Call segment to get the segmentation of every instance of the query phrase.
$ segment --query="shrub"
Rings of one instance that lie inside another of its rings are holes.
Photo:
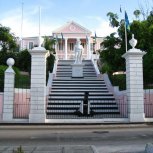
[[[4,65],[0,65],[0,92],[3,92],[4,90],[4,74],[5,72],[8,67],[9,66]],[[19,77],[20,76],[20,72],[18,68],[14,67],[13,68],[14,70],[16,75],[14,76]]]
[[[17,62],[16,62],[18,58],[17,55],[18,57],[18,53],[16,52],[7,52],[1,51],[0,54],[0,65],[7,65],[6,62],[8,58],[13,58],[15,61],[15,66],[17,66]]]
[[[13,153],[24,153],[23,148],[22,150],[22,146],[21,146],[16,149],[18,150],[13,150]]]
[[[25,50],[20,52],[19,51],[16,63],[18,68],[22,71],[25,71],[30,73],[31,71],[31,56],[28,50]]]
[[[110,80],[113,86],[119,86],[119,89],[122,90],[126,90],[126,75],[124,74],[121,74],[117,75],[109,75]]]
[[[7,52],[1,51],[0,54],[0,65],[7,65],[6,62],[8,58],[13,58],[15,61],[15,65],[13,66],[17,67],[22,71],[26,71],[30,73],[31,69],[31,56],[29,52],[27,51],[29,50],[23,50],[25,51],[17,52]]]

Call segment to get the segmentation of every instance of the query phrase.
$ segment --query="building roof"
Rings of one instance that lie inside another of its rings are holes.
[[[85,28],[79,24],[73,21],[69,22],[68,22],[64,25],[57,29],[53,31],[53,34],[64,33],[78,33],[87,34],[91,34],[91,31]]]

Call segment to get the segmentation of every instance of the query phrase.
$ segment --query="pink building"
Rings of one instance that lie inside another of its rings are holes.
[[[72,21],[73,22],[67,22],[66,24],[59,28],[53,31],[53,36],[58,39],[55,49],[59,59],[74,59],[74,55],[75,55],[74,51],[74,47],[77,39],[80,39],[82,45],[84,49],[83,56],[84,59],[91,57],[91,31]]]
[[[92,32],[84,27],[73,21],[69,22],[57,29],[52,32],[52,36],[48,36],[52,39],[56,39],[55,50],[57,55],[59,59],[74,59],[74,55],[75,55],[74,51],[74,47],[77,39],[81,39],[79,40],[81,41],[83,48],[84,46],[83,59],[90,59],[92,54],[94,50],[98,50],[101,48],[101,44],[103,40],[103,38],[101,37],[96,37],[96,44],[95,41],[95,36],[92,36]],[[38,37],[26,37],[22,39],[22,49],[32,49],[33,47],[38,45]]]

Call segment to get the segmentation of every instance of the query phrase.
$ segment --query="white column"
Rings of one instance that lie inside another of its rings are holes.
[[[90,38],[88,36],[88,51],[87,49],[88,53],[87,52],[88,55],[88,59],[91,59],[91,49],[90,42]]]
[[[31,69],[31,98],[30,105],[31,103],[29,118],[29,122],[32,123],[44,123],[46,118],[46,56],[47,50],[46,50],[42,47],[36,47],[32,50],[30,50],[32,60]]]
[[[67,38],[65,38],[65,60],[67,60]]]
[[[147,54],[146,53],[141,51],[141,50],[134,48],[136,44],[135,40],[134,39],[130,42],[133,48],[131,49],[122,56],[123,57],[126,59],[126,85],[128,104],[128,108],[129,118],[130,122],[144,122],[144,100],[143,83],[143,74],[142,59],[143,55]]]
[[[9,66],[7,70],[5,72],[4,90],[4,97],[3,112],[3,121],[12,121],[13,119],[13,110],[14,94],[14,85],[15,73],[13,69],[12,68],[13,64],[14,66],[14,59],[10,58],[7,61],[8,66]]]

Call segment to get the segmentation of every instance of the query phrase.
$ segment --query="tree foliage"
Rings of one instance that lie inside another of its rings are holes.
[[[108,12],[107,15],[108,18],[109,16],[110,25],[113,27],[118,27],[119,25],[118,19],[118,15],[111,12]]]
[[[135,16],[137,20],[138,20],[141,13],[140,10],[135,10],[133,13]]]
[[[54,53],[55,53],[55,44],[56,40],[54,39],[50,39],[50,38],[46,36],[44,39],[44,45],[45,49],[50,51]]]
[[[130,31],[131,32],[127,31],[127,38],[128,42],[131,39],[131,37],[133,33],[138,41],[138,43],[136,47],[142,50],[147,52],[147,53],[144,57],[143,63],[144,71],[144,81],[147,83],[152,83],[153,81],[153,63],[152,65],[153,57],[153,11],[151,11],[147,18],[141,21],[137,20],[140,15],[144,15],[138,10],[134,10],[134,15],[136,16],[136,20],[133,20],[130,24]],[[116,14],[108,12],[107,16],[109,17],[110,24],[112,25],[112,19],[115,14],[116,18],[115,18],[119,24],[118,25],[117,36],[113,33],[106,37],[102,44],[104,49],[104,50],[100,52],[100,55],[102,63],[103,63],[102,72],[107,72],[112,74],[113,72],[118,71],[125,70],[125,60],[121,57],[125,52],[125,34],[124,21],[123,19],[119,21]],[[128,49],[130,49],[131,48],[128,43]],[[114,27],[116,27],[115,26],[111,26]]]
[[[17,46],[16,41],[14,34],[13,34],[10,32],[10,28],[3,26],[0,24],[0,42],[1,50],[4,51],[16,51]]]

